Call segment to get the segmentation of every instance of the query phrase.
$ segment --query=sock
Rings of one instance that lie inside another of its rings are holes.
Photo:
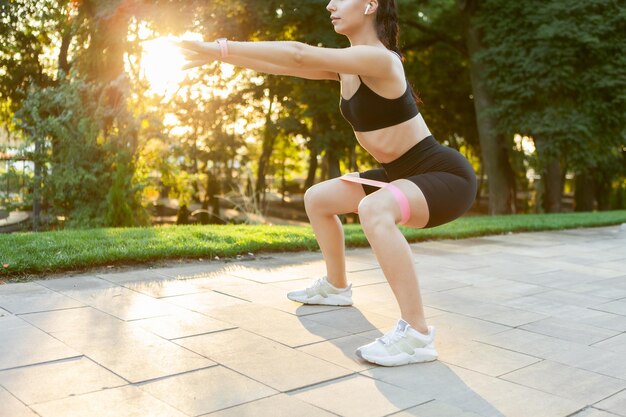
[[[336,287],[328,281],[328,279],[326,276],[326,281],[330,287],[336,290],[341,291],[346,290],[350,285],[346,286],[348,287],[340,288]]]

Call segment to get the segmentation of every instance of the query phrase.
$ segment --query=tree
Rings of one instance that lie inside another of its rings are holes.
[[[52,86],[55,82],[51,69],[42,62],[45,51],[50,49],[53,42],[53,34],[59,31],[65,32],[68,26],[65,20],[67,0],[48,0],[37,2],[30,0],[15,0],[0,3],[0,40],[0,103],[0,121],[8,131],[15,131],[17,124],[13,122],[14,112],[21,108],[31,86],[43,88]],[[32,138],[35,146],[33,195],[33,227],[38,228],[41,206],[41,194],[45,160],[42,155],[43,138]],[[25,132],[26,137],[33,132]],[[62,46],[61,54],[65,51]]]
[[[424,101],[424,117],[438,138],[456,148],[464,146],[480,157],[481,167],[488,179],[488,195],[489,213],[494,214],[515,212],[515,178],[509,158],[510,145],[494,128],[495,120],[485,111],[492,99],[486,87],[482,69],[474,57],[482,47],[481,40],[482,35],[475,25],[475,18],[480,12],[480,0],[457,1],[456,0],[419,2],[400,2],[403,30],[407,55],[407,76],[414,79]]]
[[[93,119],[98,100],[88,84],[77,82],[64,82],[55,87],[39,88],[33,87],[16,116],[20,127],[29,134],[29,138],[35,141],[35,151],[31,157],[39,167],[49,165],[50,169],[37,174],[44,176],[43,198],[51,205],[51,215],[66,218],[69,226],[104,226],[106,192],[109,188],[110,178],[106,163],[107,156],[104,148],[98,145],[99,136],[97,123]],[[89,106],[83,101],[83,97],[91,97]]]
[[[611,178],[618,174],[623,152],[626,117],[626,74],[623,69],[626,65],[626,4],[611,0],[591,0],[568,2],[554,0],[546,2],[510,2],[503,0],[484,0],[478,26],[484,30],[485,48],[479,53],[479,62],[483,64],[489,89],[496,99],[489,106],[499,132],[510,135],[520,133],[534,138],[546,190],[546,211],[558,211],[562,187],[563,167],[566,166],[578,175],[578,193],[584,193],[595,183],[611,184]],[[585,199],[579,199],[579,203],[595,196],[592,189]],[[582,205],[587,209],[593,206],[587,203]]]
[[[345,150],[353,146],[354,137],[335,132],[337,124],[325,116],[332,111],[337,113],[337,103],[336,92],[331,101],[327,100],[328,95],[319,93],[323,88],[311,90],[311,81],[300,80],[289,77],[279,77],[262,75],[262,83],[256,85],[250,84],[250,90],[256,100],[266,97],[271,106],[257,109],[264,113],[257,113],[256,117],[263,117],[266,122],[260,137],[261,145],[257,166],[256,191],[262,193],[265,189],[265,175],[271,171],[272,155],[275,149],[277,135],[292,137],[299,135],[309,138],[311,172],[309,178],[315,177],[317,155],[324,154],[332,156],[332,176],[340,175],[340,158],[348,154]],[[222,36],[242,40],[298,40],[303,42],[326,46],[339,46],[340,39],[328,25],[325,13],[321,13],[319,4],[303,2],[294,0],[258,2],[250,0],[216,1],[208,5],[201,15],[205,17],[194,30],[208,34],[206,38],[216,38]],[[228,16],[228,19],[215,19],[215,16]],[[334,84],[327,83],[329,88]],[[248,115],[254,119],[256,115]],[[316,118],[322,112],[322,117]]]
[[[486,12],[481,9],[482,0],[456,0],[463,16],[466,42],[469,59],[475,109],[477,116],[477,123],[481,143],[482,161],[488,178],[489,192],[489,214],[502,214],[515,212],[515,186],[514,177],[509,160],[508,151],[511,145],[497,129],[497,120],[486,111],[492,106],[494,100],[487,86],[487,78],[485,64],[476,58],[483,48],[483,34],[474,20]]]

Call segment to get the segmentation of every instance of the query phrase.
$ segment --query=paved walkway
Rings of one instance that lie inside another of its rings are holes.
[[[420,276],[428,323],[437,326],[440,361],[394,368],[377,367],[355,358],[354,349],[391,329],[399,315],[391,292],[370,249],[348,250],[349,279],[354,283],[355,306],[344,308],[305,306],[286,300],[285,292],[302,286],[325,270],[320,253],[280,254],[247,261],[180,265],[175,267],[78,276],[0,286],[0,416],[84,417],[167,416],[388,416],[468,417],[485,416],[540,417],[595,417],[626,416],[626,226],[554,232],[528,233],[453,241],[426,242],[412,245]]]

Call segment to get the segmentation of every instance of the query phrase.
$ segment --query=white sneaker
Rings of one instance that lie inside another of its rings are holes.
[[[337,288],[335,287],[327,281],[327,277],[320,277],[311,286],[303,290],[298,290],[287,293],[287,297],[291,300],[307,304],[342,306],[348,306],[353,304],[352,297],[351,299],[352,291],[351,292],[352,283],[345,288]]]
[[[429,332],[428,336],[424,335],[413,328],[404,320],[400,319],[394,329],[370,344],[358,348],[356,352],[357,356],[364,360],[384,366],[396,366],[412,363],[427,362],[436,360],[438,355],[434,347],[435,327],[428,326]]]

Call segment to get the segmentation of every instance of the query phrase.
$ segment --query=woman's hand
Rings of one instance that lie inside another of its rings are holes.
[[[206,43],[201,41],[182,40],[175,42],[176,46],[181,49],[183,55],[187,62],[182,69],[184,70],[204,65],[215,60],[212,51],[208,48]]]

